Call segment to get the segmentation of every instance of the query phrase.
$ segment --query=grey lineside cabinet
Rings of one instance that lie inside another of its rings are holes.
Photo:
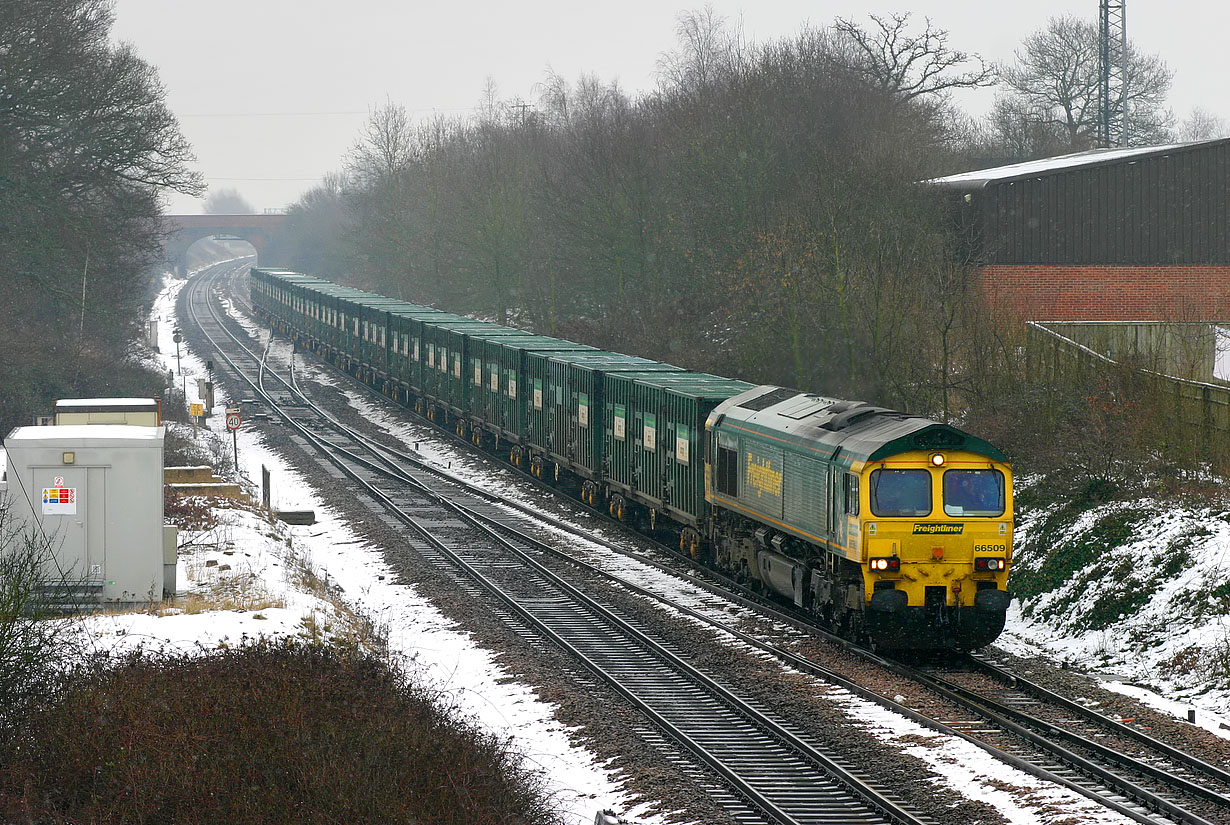
[[[16,428],[4,439],[8,468],[2,487],[20,524],[47,538],[54,555],[43,560],[49,584],[91,602],[131,604],[162,600],[165,591],[174,592],[174,556],[167,565],[163,534],[163,465],[164,427],[125,425],[72,425]]]

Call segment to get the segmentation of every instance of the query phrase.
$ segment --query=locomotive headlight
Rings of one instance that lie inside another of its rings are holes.
[[[943,454],[935,453],[930,456],[930,460],[934,467],[939,467],[943,466],[945,462],[945,458]]]
[[[1002,571],[1006,569],[1006,560],[998,558],[975,558],[975,570],[980,572],[987,571],[991,572]]]
[[[883,572],[896,572],[900,570],[900,559],[896,557],[888,558],[873,558],[869,559],[869,566],[872,571]]]

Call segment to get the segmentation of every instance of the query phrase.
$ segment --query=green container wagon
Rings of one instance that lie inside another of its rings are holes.
[[[412,393],[421,393],[423,389],[423,351],[422,340],[424,323],[432,324],[453,323],[465,320],[461,316],[427,307],[416,307],[412,309],[399,309],[392,312],[390,321],[394,337],[395,353],[391,366],[395,380],[402,382]]]
[[[345,288],[338,294],[337,301],[340,327],[336,349],[345,356],[348,362],[359,363],[362,359],[363,332],[362,321],[364,307],[367,302],[378,297],[364,291],[351,288]]]
[[[552,355],[529,353],[527,359],[526,443],[544,453],[554,461],[587,478],[600,478],[603,474],[602,428],[603,384],[606,375],[613,372],[683,372],[680,368],[643,358],[615,353],[598,351],[591,353]]]
[[[320,299],[324,316],[321,340],[335,352],[344,351],[346,342],[349,337],[349,325],[346,318],[346,311],[350,306],[347,300],[362,293],[352,288],[329,284],[320,288]]]
[[[470,370],[471,360],[469,352],[471,336],[512,336],[525,333],[515,329],[492,323],[468,319],[462,322],[451,323],[433,323],[424,327],[424,335],[428,348],[429,357],[434,357],[435,369],[425,373],[426,394],[445,406],[454,415],[466,415],[468,394],[474,383]]]
[[[502,336],[479,338],[476,351],[483,362],[484,390],[471,395],[471,413],[484,421],[490,430],[503,438],[519,443],[524,436],[527,396],[526,360],[529,353],[552,354],[598,352],[596,348],[546,336],[527,334],[517,336]]]
[[[303,282],[318,280],[312,276],[286,271],[271,271],[270,275],[272,284],[272,300],[270,306],[271,314],[280,319],[285,326],[291,328],[300,328],[298,320],[302,296],[300,287]]]
[[[704,479],[705,422],[716,405],[755,386],[745,382],[702,373],[684,372],[659,374],[611,374],[606,378],[604,448],[608,463],[605,479],[612,490],[685,524],[696,526],[706,511]]]
[[[406,302],[381,296],[375,296],[355,302],[359,305],[359,359],[362,364],[377,374],[387,374],[388,322],[388,310],[405,305]]]

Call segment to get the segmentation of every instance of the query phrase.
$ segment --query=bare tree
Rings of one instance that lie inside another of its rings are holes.
[[[1197,106],[1193,108],[1188,116],[1178,125],[1178,138],[1183,141],[1195,141],[1212,139],[1230,136],[1230,127],[1225,120],[1202,107]]]
[[[48,0],[36,3],[0,2],[0,238],[0,270],[4,275],[6,301],[0,308],[0,385],[6,388],[0,403],[0,433],[27,416],[29,403],[104,389],[117,395],[113,380],[140,322],[140,307],[152,280],[149,266],[160,259],[159,233],[160,193],[170,190],[199,196],[201,178],[189,169],[193,153],[167,103],[156,71],[129,46],[112,44],[113,3],[103,0]],[[32,347],[26,358],[22,341],[54,341],[52,346]]]
[[[953,89],[989,86],[996,81],[996,70],[979,56],[954,49],[949,44],[949,31],[935,27],[927,17],[922,32],[910,32],[910,13],[904,13],[885,18],[869,14],[874,27],[869,31],[850,19],[837,18],[832,28],[847,46],[850,63],[845,68],[853,72],[871,86],[903,100],[942,94]]]
[[[216,190],[211,190],[203,205],[204,214],[227,214],[231,215],[246,214],[252,214],[254,209],[248,201],[235,188],[223,188]]]
[[[1016,110],[1029,112],[1038,122],[1054,126],[1065,135],[1069,151],[1089,148],[1095,141],[1099,107],[1099,32],[1095,23],[1069,15],[1051,18],[1045,28],[1029,35],[1016,55],[1016,64],[1002,68],[1002,78],[1020,101],[1012,105]],[[1124,140],[1129,145],[1144,145],[1169,139],[1172,115],[1164,108],[1173,73],[1157,55],[1143,55],[1129,43],[1127,48],[1125,113],[1126,117]]]
[[[729,29],[725,18],[717,14],[710,4],[703,9],[683,12],[678,16],[676,27],[677,48],[662,55],[658,61],[659,78],[666,89],[694,92],[721,80],[727,80],[739,74],[749,50],[742,38],[742,25]]]
[[[386,182],[405,171],[413,159],[413,136],[409,117],[404,106],[389,101],[372,111],[359,139],[350,151],[347,161],[347,171],[358,186],[365,186]]]

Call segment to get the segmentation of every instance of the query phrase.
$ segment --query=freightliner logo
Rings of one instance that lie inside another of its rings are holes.
[[[960,523],[915,523],[913,526],[913,535],[957,535],[963,533],[964,524]]]

